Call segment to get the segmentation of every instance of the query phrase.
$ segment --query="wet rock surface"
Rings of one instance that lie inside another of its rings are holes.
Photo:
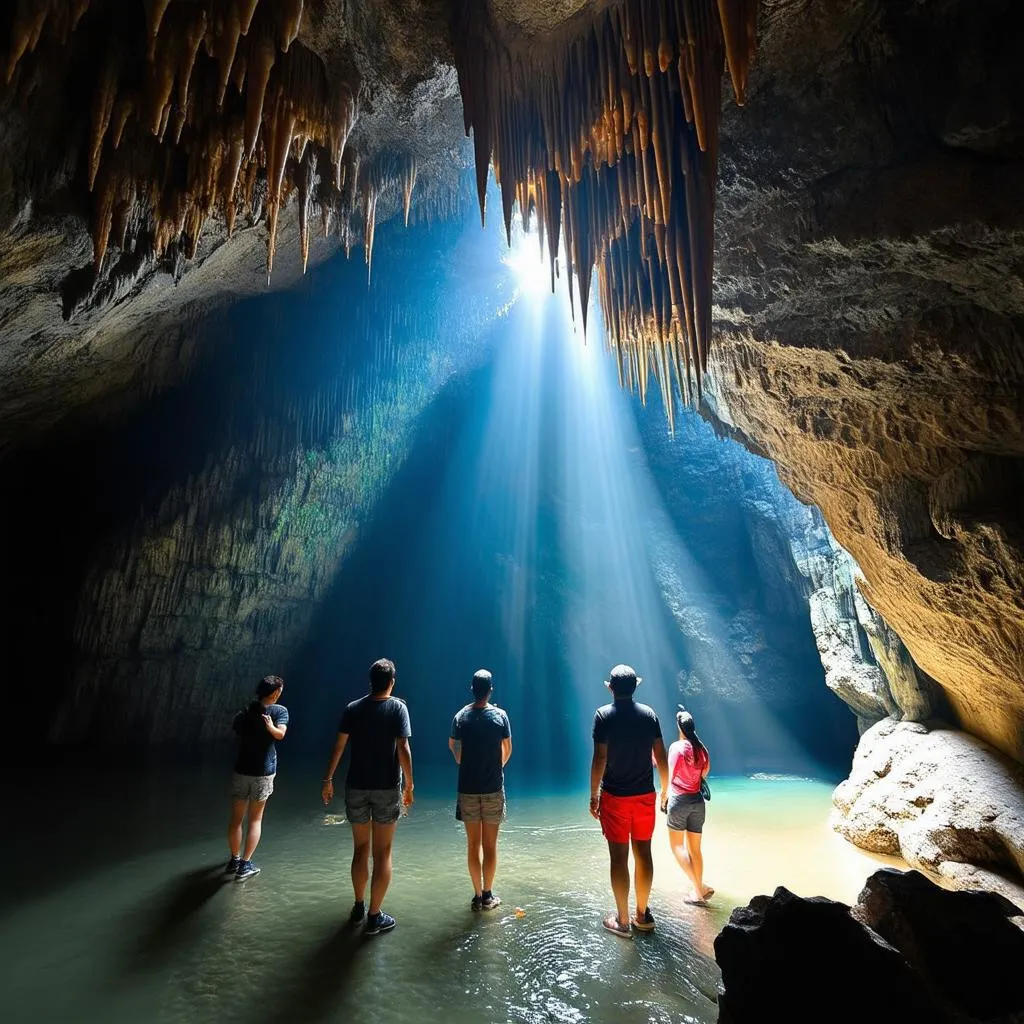
[[[916,873],[881,869],[869,878],[854,908],[821,897],[803,899],[780,887],[772,896],[756,896],[747,907],[737,908],[715,942],[716,958],[722,971],[724,991],[720,998],[720,1024],[765,1020],[765,1007],[785,1007],[786,1019],[797,1021],[929,1020],[946,1022],[1019,1021],[1024,1013],[1024,988],[1014,967],[1024,954],[1024,934],[1012,921],[1016,907],[995,894],[948,892]],[[856,976],[857,983],[839,991],[836,974],[839,968]]]
[[[913,867],[939,875],[947,885],[966,889],[990,889],[1003,894],[1024,910],[1024,775],[1019,766],[974,737],[939,723],[928,725],[887,719],[871,727],[860,739],[850,776],[834,792],[833,827],[853,843],[874,852],[899,855]]]

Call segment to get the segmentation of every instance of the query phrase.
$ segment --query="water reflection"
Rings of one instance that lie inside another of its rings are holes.
[[[133,802],[114,789],[98,795],[94,867],[63,857],[73,834],[61,834],[59,819],[42,843],[41,872],[0,921],[5,1021],[163,1022],[245,1020],[247,1024],[363,1020],[371,1007],[374,1021],[652,1022],[715,1020],[718,970],[707,954],[732,905],[783,883],[801,893],[851,899],[875,863],[832,834],[827,826],[829,786],[804,780],[717,780],[705,838],[709,882],[718,890],[709,910],[684,906],[685,881],[669,852],[662,819],[655,837],[656,878],[652,901],[658,931],[626,943],[602,932],[598,922],[611,905],[604,841],[586,811],[586,796],[510,795],[510,819],[500,847],[499,879],[504,905],[492,914],[471,913],[464,871],[464,842],[447,799],[420,799],[399,830],[395,849],[396,873],[387,908],[400,920],[395,933],[370,939],[348,926],[350,837],[347,825],[315,808],[315,780],[282,776],[260,850],[263,875],[244,885],[219,882],[221,776],[167,779],[160,782],[192,797],[192,812],[139,856],[110,830],[110,846],[102,851],[103,820],[133,813]],[[8,846],[4,851],[6,877],[19,877]]]

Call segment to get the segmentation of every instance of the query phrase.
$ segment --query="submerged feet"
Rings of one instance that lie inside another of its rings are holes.
[[[239,860],[236,872],[236,881],[241,882],[246,880],[260,873],[261,869],[250,860]]]
[[[364,935],[374,935],[389,931],[395,928],[397,922],[394,917],[382,911],[380,911],[375,914],[370,914],[367,919],[364,931]]]
[[[632,932],[629,924],[624,922],[619,919],[616,913],[608,914],[603,920],[602,924],[605,929],[620,937],[628,939],[632,939]]]
[[[684,902],[691,905],[702,906],[706,906],[709,898],[714,894],[715,890],[711,887],[705,886],[703,889],[703,896],[698,895],[697,890],[692,890]]]
[[[640,931],[647,932],[652,932],[655,928],[655,920],[649,907],[641,914],[638,909],[634,916],[632,922],[633,927]]]

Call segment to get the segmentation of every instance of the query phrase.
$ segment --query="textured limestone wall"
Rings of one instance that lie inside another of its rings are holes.
[[[139,505],[91,541],[78,589],[61,594],[74,580],[55,580],[51,599],[71,601],[70,649],[63,667],[71,672],[53,719],[49,738],[61,742],[197,741],[222,735],[224,718],[257,677],[280,669],[301,643],[326,591],[407,452],[418,416],[452,374],[472,363],[509,296],[482,278],[478,293],[446,295],[437,261],[459,232],[454,227],[389,249],[381,260],[387,281],[367,290],[362,267],[338,260],[318,271],[313,286],[323,298],[315,302],[304,291],[251,303],[207,327],[220,333],[220,349],[177,388],[115,424],[84,453],[114,475],[126,469],[132,478],[112,481]]]
[[[1024,216],[1014,198],[1023,185],[1024,96],[1001,47],[1008,31],[1020,29],[1021,11],[1011,4],[975,5],[950,1],[932,6],[859,2],[835,9],[784,3],[767,7],[758,63],[745,109],[725,112],[716,271],[716,342],[711,359],[711,403],[718,417],[776,463],[783,481],[801,498],[818,506],[837,540],[864,573],[863,595],[905,643],[917,666],[938,683],[962,726],[1019,760],[1024,759],[1024,405]]]
[[[913,867],[939,876],[951,887],[997,890],[1024,910],[1024,771],[1017,765],[977,739],[957,730],[886,719],[871,727],[860,740],[850,776],[834,793],[833,825],[845,838],[870,851],[901,856]]]

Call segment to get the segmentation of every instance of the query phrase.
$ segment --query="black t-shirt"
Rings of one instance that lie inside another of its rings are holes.
[[[654,742],[662,737],[659,720],[653,708],[629,699],[622,700],[600,707],[595,714],[592,736],[595,742],[607,744],[608,751],[602,786],[603,790],[614,796],[632,796],[654,792],[652,750]]]
[[[289,712],[283,705],[275,704],[267,706],[255,699],[247,708],[236,715],[233,722],[233,730],[239,735],[239,744],[234,771],[239,774],[254,776],[267,776],[275,774],[277,769],[277,757],[274,739],[267,730],[262,715],[268,714],[275,726],[287,726],[289,719]]]
[[[458,779],[458,792],[468,794],[488,794],[503,790],[502,740],[511,736],[509,718],[503,710],[493,705],[478,708],[470,704],[461,709],[454,717],[451,729],[451,738],[462,743]]]
[[[396,739],[411,737],[411,727],[407,706],[400,698],[392,697],[382,700],[367,695],[347,705],[339,724],[338,731],[349,735],[348,747],[352,753],[346,783],[349,789],[387,790],[399,787],[400,767],[397,752]]]

